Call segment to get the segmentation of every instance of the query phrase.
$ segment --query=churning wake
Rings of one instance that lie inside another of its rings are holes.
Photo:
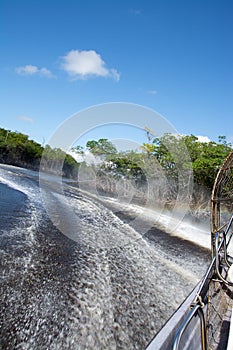
[[[137,229],[130,226],[130,215],[122,206],[120,211],[113,210],[102,202],[82,192],[68,184],[64,185],[64,194],[57,192],[54,185],[46,187],[46,210],[39,189],[37,174],[8,166],[0,166],[1,213],[0,234],[1,296],[0,337],[1,349],[143,349],[171,315],[203,275],[209,262],[209,256],[207,250],[183,238],[166,233],[152,225],[142,236],[143,219],[138,224]]]

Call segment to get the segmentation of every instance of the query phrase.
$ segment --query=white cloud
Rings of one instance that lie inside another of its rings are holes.
[[[204,136],[195,136],[197,137],[199,142],[207,143],[212,141],[208,138],[210,137]]]
[[[25,66],[17,67],[15,70],[17,74],[27,76],[38,75],[44,77],[50,78],[54,78],[55,77],[52,73],[51,71],[44,67],[40,68],[36,67],[38,66],[31,65],[27,65]]]
[[[120,79],[120,75],[116,69],[108,69],[105,63],[101,57],[96,51],[92,50],[81,50],[83,51],[75,50],[71,50],[66,55],[62,57],[62,63],[61,68],[65,71],[74,79],[84,79],[88,78],[92,76],[106,77],[110,77],[117,81]]]
[[[55,77],[52,73],[51,71],[44,67],[40,69],[39,72],[40,75],[48,78],[55,78]]]
[[[110,69],[109,72],[110,73],[109,76],[111,76],[114,80],[119,81],[120,79],[120,73],[118,73],[116,69]]]
[[[157,91],[155,90],[150,90],[149,89],[148,94],[155,95],[157,94]]]
[[[33,123],[34,120],[32,118],[25,116],[19,116],[17,119],[30,123]]]
[[[31,65],[27,65],[25,66],[17,67],[16,69],[16,73],[20,75],[32,75],[37,73],[38,71],[38,67],[36,66]]]

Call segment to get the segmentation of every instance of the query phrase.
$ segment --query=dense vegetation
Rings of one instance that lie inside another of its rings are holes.
[[[125,195],[134,188],[134,195],[142,198],[145,193],[150,191],[151,198],[171,204],[176,197],[183,177],[189,178],[194,178],[194,187],[200,189],[200,193],[211,190],[217,173],[226,156],[231,152],[232,145],[227,142],[225,136],[220,136],[218,142],[200,142],[196,136],[178,136],[167,134],[160,138],[155,138],[150,130],[146,128],[147,141],[141,147],[141,151],[118,152],[114,145],[107,139],[91,140],[86,143],[86,149],[79,145],[72,150],[83,157],[82,170],[84,168],[86,150],[90,152],[100,161],[85,165],[85,171],[88,175],[88,168],[93,170],[96,175],[98,190],[111,194],[121,191]],[[0,162],[37,170],[41,165],[42,170],[52,173],[58,173],[62,168],[62,176],[77,179],[80,165],[75,159],[58,148],[52,149],[48,144],[44,147],[28,138],[28,136],[18,132],[14,132],[0,128]],[[41,163],[43,153],[43,165]],[[198,191],[194,191],[196,196]]]
[[[140,181],[146,180],[146,176],[151,176],[158,168],[162,168],[167,178],[177,179],[178,173],[190,169],[193,173],[195,183],[199,184],[211,189],[213,185],[216,175],[225,158],[230,152],[232,148],[231,144],[227,142],[225,136],[219,136],[218,142],[200,142],[197,137],[193,135],[187,136],[179,136],[166,134],[160,138],[154,138],[148,134],[148,142],[143,144],[140,152],[135,151],[117,152],[116,148],[106,139],[92,140],[87,142],[86,147],[90,151],[95,155],[104,156],[105,162],[99,166],[99,169],[107,171],[115,177],[133,179]],[[79,145],[76,149],[77,153],[83,154],[84,150]]]
[[[53,150],[48,144],[44,147],[34,141],[28,139],[28,136],[18,132],[14,132],[0,128],[0,162],[3,163],[27,168],[35,170],[39,170],[42,155],[43,153],[43,167],[45,171],[52,173],[57,173],[57,169],[62,165],[62,172],[65,177],[77,177],[78,169],[78,163],[71,156],[67,154],[59,148]]]
[[[167,134],[160,138],[154,138],[147,128],[147,142],[142,145],[140,151],[117,152],[113,148],[111,142],[105,139],[88,141],[87,148],[95,155],[105,155],[104,162],[93,165],[96,175],[96,183],[97,189],[101,192],[108,193],[112,195],[116,194],[122,197],[132,196],[141,202],[145,200],[150,202],[152,206],[163,204],[170,209],[174,204],[179,192],[179,196],[188,192],[188,186],[193,187],[193,191],[190,200],[195,208],[200,207],[204,205],[208,206],[211,191],[218,171],[227,155],[231,152],[232,145],[227,142],[225,136],[220,136],[218,142],[200,142],[197,137],[193,135],[187,136],[178,136]],[[78,145],[77,153],[86,153]],[[194,183],[191,183],[193,178]]]

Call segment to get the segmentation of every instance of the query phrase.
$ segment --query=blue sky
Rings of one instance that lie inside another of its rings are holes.
[[[233,141],[233,131],[231,127],[233,110],[233,2],[226,0],[145,0],[141,1],[95,0],[38,0],[1,0],[0,5],[0,81],[1,102],[0,107],[0,127],[25,133],[31,138],[40,143],[46,143],[60,124],[79,111],[94,105],[111,102],[126,102],[138,104],[153,109],[162,115],[182,134],[191,134],[207,136],[215,142],[220,134],[227,136],[228,141]],[[107,137],[111,138],[120,137],[115,131],[99,128],[89,138]]]

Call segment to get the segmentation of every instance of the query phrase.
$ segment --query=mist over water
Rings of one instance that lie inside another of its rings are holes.
[[[170,235],[154,225],[142,236],[144,220],[137,221],[137,227],[131,227],[130,220],[135,213],[130,207],[113,208],[113,203],[105,203],[87,195],[68,184],[64,185],[64,196],[56,191],[56,187],[48,185],[46,198],[54,211],[53,223],[48,215],[42,202],[36,173],[7,166],[0,166],[1,213],[0,232],[1,299],[0,304],[0,348],[8,349],[143,349],[171,315],[204,274],[209,262],[209,251],[178,235]],[[58,228],[60,224],[63,230],[67,230],[67,237]],[[64,216],[73,213],[72,220]],[[193,227],[193,240],[195,240],[195,227]]]

